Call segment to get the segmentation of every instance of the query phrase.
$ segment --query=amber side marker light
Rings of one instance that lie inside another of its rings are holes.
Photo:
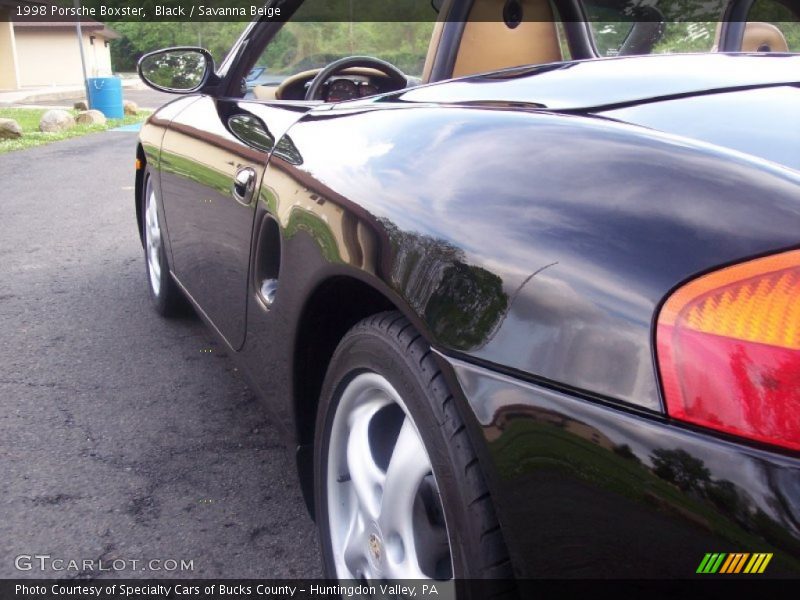
[[[800,250],[783,253],[725,268],[694,280],[679,289],[667,300],[659,316],[656,335],[658,359],[667,411],[672,418],[746,438],[800,451]]]

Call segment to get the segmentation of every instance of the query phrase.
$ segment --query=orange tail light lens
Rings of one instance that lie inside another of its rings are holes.
[[[673,418],[743,437],[800,451],[800,251],[791,251],[723,269],[701,277],[682,287],[668,299],[659,316],[656,335],[658,359],[667,411]]]

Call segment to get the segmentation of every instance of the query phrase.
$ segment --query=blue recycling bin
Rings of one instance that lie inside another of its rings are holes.
[[[121,119],[124,115],[121,79],[117,77],[88,78],[89,107],[100,111],[108,118]]]

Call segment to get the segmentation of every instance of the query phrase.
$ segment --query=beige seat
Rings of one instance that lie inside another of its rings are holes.
[[[548,0],[519,0],[522,10],[522,21],[514,28],[508,27],[503,19],[503,11],[507,0],[475,0],[469,14],[456,55],[452,77],[457,77],[523,65],[549,63],[563,60],[555,16]],[[438,51],[444,27],[444,19],[449,11],[452,0],[445,0],[440,10],[440,19],[434,27],[423,70],[422,83],[429,83],[435,57]],[[309,74],[302,73],[291,77],[278,88],[261,86],[256,86],[253,91],[257,99],[264,100],[281,99],[281,93],[290,82]]]
[[[522,7],[522,22],[513,29],[506,26],[502,16],[506,0],[475,0],[468,17],[456,56],[452,76],[456,77],[522,65],[549,63],[563,60],[555,17],[548,0],[519,0]],[[423,72],[422,81],[428,83],[444,26],[441,20],[435,25]],[[440,12],[443,16],[447,14],[450,2],[445,2]]]
[[[744,52],[774,52],[783,53],[789,51],[787,42],[783,34],[778,27],[769,23],[761,22],[748,22],[745,27],[741,50]]]
[[[776,52],[780,53],[789,51],[787,42],[781,31],[775,26],[769,23],[761,22],[748,22],[745,26],[742,43],[740,50],[743,52]],[[716,52],[719,48],[722,27],[722,23],[718,23],[716,30],[714,46],[711,51]]]

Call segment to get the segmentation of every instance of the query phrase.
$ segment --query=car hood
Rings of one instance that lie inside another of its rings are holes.
[[[420,87],[403,92],[398,99],[404,102],[470,104],[496,104],[531,106],[558,111],[585,111],[601,107],[623,106],[658,99],[700,94],[712,91],[800,83],[800,55],[752,54],[710,54],[657,55],[597,59],[517,68]]]

